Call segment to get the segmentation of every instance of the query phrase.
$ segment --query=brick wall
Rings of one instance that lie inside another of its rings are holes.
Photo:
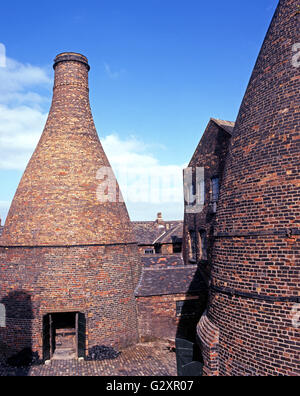
[[[220,375],[300,375],[299,349],[300,333],[292,317],[300,297],[299,238],[299,185],[300,69],[292,65],[293,45],[300,41],[298,0],[281,0],[259,56],[238,116],[224,173],[215,229],[215,240],[212,261],[212,281],[207,317],[219,331],[218,365]],[[204,333],[202,337],[203,344],[210,335]]]
[[[211,204],[212,200],[212,190],[211,179],[216,176],[220,177],[218,179],[221,187],[225,161],[231,136],[231,135],[213,120],[211,119],[188,166],[194,170],[193,181],[195,185],[195,171],[197,167],[204,167],[205,195],[205,200],[203,210],[196,213],[188,213],[185,209],[184,224],[183,257],[186,264],[190,262],[191,257],[190,248],[189,232],[194,230],[196,237],[196,261],[201,267],[203,271],[208,277],[210,273],[210,267],[213,244],[213,239],[215,218],[215,214],[213,213]],[[201,254],[201,246],[200,231],[206,231],[207,239],[207,259],[203,260]]]
[[[36,248],[20,248],[0,249],[1,274],[1,284],[0,301],[6,306],[7,324],[6,328],[0,328],[0,336],[2,341],[13,353],[16,348],[30,346],[42,356],[42,319],[45,314],[58,312],[74,312],[78,311],[85,314],[87,325],[87,349],[96,345],[112,345],[118,347],[125,347],[138,341],[137,321],[134,294],[135,285],[131,276],[133,268],[138,265],[139,259],[136,246],[84,246],[80,247]]]
[[[192,333],[195,329],[200,316],[204,309],[206,302],[203,295],[201,296],[193,295],[178,294],[174,295],[167,295],[157,296],[137,297],[138,316],[140,337],[142,341],[148,341],[156,339],[175,339],[177,335],[186,338],[193,338]],[[183,316],[177,315],[176,308],[176,303],[186,301],[199,301],[199,311],[193,316],[186,318]]]

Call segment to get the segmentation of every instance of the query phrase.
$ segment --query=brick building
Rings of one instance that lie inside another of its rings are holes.
[[[120,192],[100,142],[94,125],[89,103],[88,73],[90,68],[85,57],[75,53],[64,53],[57,56],[54,63],[55,77],[52,104],[43,134],[22,178],[9,211],[0,241],[0,302],[5,310],[6,327],[0,327],[0,347],[2,354],[11,355],[26,347],[38,352],[41,358],[48,359],[59,349],[58,334],[67,328],[73,337],[74,353],[78,356],[84,356],[89,348],[103,344],[122,347],[138,342],[138,330],[136,304],[134,292],[140,276],[141,267],[136,240],[125,204],[119,198]],[[116,197],[110,197],[116,190]]]
[[[148,255],[155,254],[178,254],[182,252],[183,221],[163,221],[162,213],[158,213],[156,221],[133,221],[132,224],[138,243],[139,251],[142,255],[144,254]]]
[[[184,187],[187,193],[191,191],[195,199],[190,202],[185,201],[184,234],[183,255],[185,263],[198,265],[204,279],[208,282],[210,274],[210,270],[213,242],[213,238],[216,214],[218,203],[219,191],[222,184],[224,168],[234,123],[232,122],[214,119],[212,118],[209,122],[189,164],[189,168],[192,169],[192,176],[190,183],[186,183]],[[196,168],[204,168],[204,178],[200,180],[196,183]],[[196,202],[196,197],[202,201],[203,205],[200,210],[197,209]],[[188,193],[185,197],[189,197]]]
[[[199,275],[197,266],[193,263],[185,266],[182,255],[182,243],[183,221],[164,221],[161,213],[158,213],[156,221],[138,221],[132,222],[141,255],[142,273],[140,280],[135,292],[137,304],[139,327],[139,333],[141,341],[150,341],[158,339],[166,339],[175,341],[179,326],[185,334],[191,330],[190,323],[194,323],[195,327],[205,304],[205,294],[203,290],[205,286]],[[189,313],[185,308],[188,304],[190,308]]]
[[[237,118],[234,128],[224,140],[218,155],[221,172],[216,173],[214,167],[219,167],[218,163],[203,154],[203,144],[191,163],[205,166],[205,193],[206,204],[202,213],[194,216],[187,214],[185,220],[184,255],[187,262],[191,257],[198,262],[201,274],[209,289],[207,306],[197,327],[198,338],[204,362],[204,375],[300,375],[300,361],[299,357],[300,337],[299,324],[296,319],[300,301],[299,226],[299,189],[300,69],[295,61],[294,45],[300,42],[300,24],[299,3],[295,0],[281,0],[276,11],[259,55]],[[210,198],[217,183],[220,188],[216,195],[217,201],[212,212],[207,216],[207,205],[216,200]],[[210,180],[216,176],[220,178],[219,183]],[[201,239],[206,231],[206,243]]]
[[[195,329],[200,316],[204,309],[206,304],[205,285],[195,264],[185,265],[181,255],[171,255],[155,255],[142,257],[142,264],[143,266],[141,278],[135,293],[137,304],[139,327],[139,333],[141,341],[149,341],[157,339],[167,339],[175,341],[176,335],[185,338]]]

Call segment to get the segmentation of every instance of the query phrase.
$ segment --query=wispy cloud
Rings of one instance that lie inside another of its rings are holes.
[[[179,218],[183,210],[183,170],[188,164],[175,164],[162,165],[157,157],[152,154],[150,150],[151,148],[134,136],[130,136],[126,139],[122,139],[116,134],[109,134],[102,141],[103,146],[114,170],[122,191],[122,193],[131,213],[140,218],[136,210],[144,210],[144,218],[152,219],[158,211],[163,211],[168,218],[175,217],[174,212]]]
[[[37,144],[46,121],[47,115],[36,109],[25,106],[19,106],[12,108],[0,104],[0,169],[7,169],[24,170],[31,156],[34,149]]]
[[[49,76],[46,69],[28,64],[23,64],[10,58],[6,58],[6,67],[0,68],[0,104],[9,104],[13,106],[17,104],[23,104],[38,105],[45,101],[49,101],[50,93],[50,89],[52,85],[52,80]],[[48,89],[47,95],[42,95],[39,91],[42,89]]]
[[[51,97],[50,88],[52,85],[52,80],[49,76],[46,69],[28,64],[23,64],[13,59],[7,58],[6,67],[0,69],[0,169],[12,169],[23,170],[31,156],[33,150],[37,143],[46,120],[47,116],[47,111],[43,110],[43,104],[50,102]]]
[[[125,70],[123,69],[116,71],[112,70],[111,66],[107,63],[104,63],[104,67],[106,72],[109,77],[109,78],[114,80],[119,79],[122,74],[124,74]]]

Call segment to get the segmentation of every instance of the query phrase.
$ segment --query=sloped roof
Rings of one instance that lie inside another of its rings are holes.
[[[182,233],[183,221],[165,221],[159,224],[155,221],[144,221],[139,222],[132,222],[134,232],[139,245],[152,245],[156,242],[161,243],[172,243],[172,235],[178,235],[179,238],[182,238]]]
[[[154,241],[158,238],[165,232],[165,228],[164,226],[159,228],[157,224],[158,223],[156,223],[152,221],[146,222],[147,221],[143,222],[132,222],[134,233],[135,233],[138,244],[152,245]]]
[[[162,255],[148,256],[144,256],[141,258],[142,262],[144,268],[153,268],[157,269],[162,268],[169,268],[180,267],[184,266],[184,262],[181,254],[173,254],[171,255]]]
[[[167,231],[159,237],[156,241],[156,243],[160,243],[162,244],[169,243],[173,243],[177,241],[182,241],[183,233],[183,222],[181,222],[179,223],[174,225],[171,229]]]
[[[196,293],[206,289],[205,284],[196,265],[188,266],[181,265],[173,267],[171,266],[163,268],[153,266],[148,268],[144,267],[140,281],[135,293],[136,297],[144,297],[164,295],[185,294]]]
[[[222,128],[228,133],[231,135],[233,131],[235,124],[235,122],[223,120],[212,118],[210,119]]]

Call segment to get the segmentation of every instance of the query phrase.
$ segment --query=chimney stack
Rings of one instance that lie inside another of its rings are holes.
[[[86,56],[74,53],[62,53],[55,58],[54,65],[55,74],[52,104],[43,134],[23,176],[8,214],[6,224],[1,243],[10,246],[70,245],[81,244],[133,243],[135,239],[126,207],[121,198],[119,188],[109,162],[100,142],[93,120],[89,100],[88,74],[90,69]],[[107,195],[106,187],[107,177],[114,186],[111,197]]]
[[[52,105],[42,136],[21,180],[7,217],[6,224],[0,243],[0,301],[10,293],[30,290],[30,298],[33,302],[30,317],[25,312],[19,312],[18,306],[9,308],[11,312],[18,311],[18,321],[10,320],[3,336],[9,345],[16,345],[21,349],[31,347],[47,360],[53,352],[49,337],[49,323],[55,315],[78,315],[77,351],[79,357],[85,356],[88,348],[99,345],[109,345],[119,347],[131,345],[138,341],[138,327],[134,293],[141,271],[140,259],[134,234],[127,210],[112,170],[101,144],[94,124],[89,101],[88,73],[90,69],[86,56],[74,53],[62,53],[55,58],[54,66],[55,74]],[[20,336],[30,321],[32,330],[31,337]],[[111,184],[115,190],[108,192]]]

